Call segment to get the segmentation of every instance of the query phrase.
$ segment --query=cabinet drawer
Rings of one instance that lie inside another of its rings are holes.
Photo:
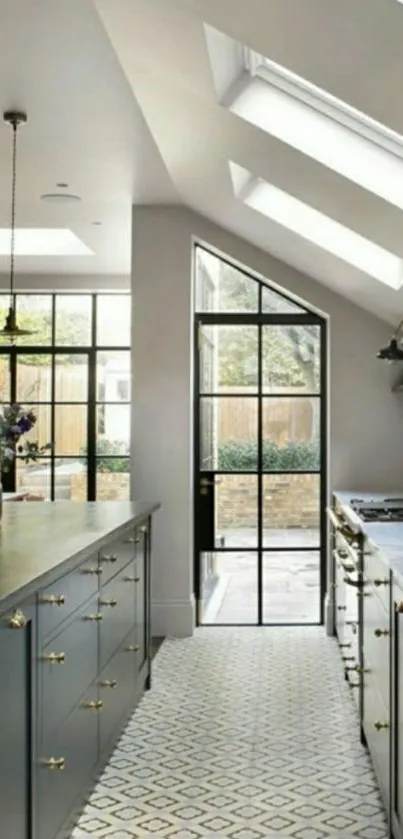
[[[100,668],[104,667],[119,645],[134,626],[135,622],[135,610],[137,589],[135,563],[133,562],[126,567],[105,586],[102,586],[99,599],[99,611],[102,617],[100,624]]]
[[[123,533],[119,539],[109,543],[103,549],[98,552],[98,560],[102,573],[100,577],[101,583],[104,584],[121,571],[124,566],[134,559],[137,547],[140,542],[141,536],[134,527],[131,527]]]
[[[100,722],[100,751],[103,751],[124,714],[129,712],[134,707],[136,698],[136,677],[139,653],[137,649],[136,632],[132,630],[109,661],[102,671],[99,681],[99,695],[103,705],[99,718]]]
[[[98,555],[96,554],[81,565],[38,593],[38,605],[39,636],[42,640],[54,632],[79,607],[98,592],[99,580]]]
[[[61,723],[75,705],[88,686],[97,677],[98,657],[98,621],[94,619],[98,613],[98,598],[96,597],[75,613],[72,619],[52,641],[42,648],[39,665],[40,671],[39,681],[42,718],[42,734],[47,737]],[[63,661],[54,660],[55,656],[64,656]]]
[[[375,680],[385,706],[389,714],[390,704],[390,615],[374,592],[372,587],[366,587],[366,595],[363,599],[363,645],[364,667],[370,671],[371,681]]]
[[[76,799],[85,789],[90,774],[98,759],[98,733],[99,711],[87,707],[88,703],[97,699],[97,686],[95,685],[85,696],[84,700],[73,710],[57,731],[43,739],[40,751],[37,779],[38,807],[37,805],[38,823],[37,836],[41,839],[54,839],[56,833],[70,813]],[[52,759],[65,761],[63,771],[49,766],[48,761]]]
[[[390,570],[386,561],[380,552],[377,548],[366,543],[364,551],[364,579],[366,582],[366,589],[371,588],[382,603],[384,608],[389,611],[390,607],[390,599],[391,595],[390,580],[391,579]]]

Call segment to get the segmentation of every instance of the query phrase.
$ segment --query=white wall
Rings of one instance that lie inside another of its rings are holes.
[[[104,291],[126,292],[130,290],[130,277],[125,275],[93,274],[35,274],[31,273],[25,274],[19,274],[17,264],[17,276],[15,287],[15,292],[34,291],[39,293],[56,291],[78,293]],[[0,273],[0,292],[9,290],[9,274]]]
[[[403,395],[391,393],[388,368],[376,358],[376,353],[390,335],[389,326],[316,282],[188,210],[177,207],[142,206],[133,209],[133,267],[132,276],[133,310],[133,493],[136,498],[161,501],[162,508],[155,518],[152,594],[153,598],[153,633],[183,635],[191,632],[193,624],[192,571],[192,389],[191,330],[192,304],[191,274],[192,268],[192,236],[199,238],[328,314],[330,318],[330,486],[356,490],[403,490]]]

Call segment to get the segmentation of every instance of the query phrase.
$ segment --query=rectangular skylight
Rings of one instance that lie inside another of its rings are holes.
[[[251,76],[239,93],[239,88],[230,106],[231,111],[280,140],[367,190],[381,197],[395,206],[403,210],[403,137],[329,94],[267,59],[245,48],[245,67]]]
[[[252,179],[249,190],[243,193],[242,199],[244,203],[300,236],[395,290],[399,290],[403,284],[403,263],[399,257],[358,234],[280,189],[261,179]],[[236,164],[230,164],[231,169],[236,168]]]
[[[86,245],[69,229],[49,228],[18,228],[15,232],[15,252],[17,256],[80,256],[93,255],[93,251]],[[10,244],[11,230],[6,228],[0,228],[0,256],[10,255]]]

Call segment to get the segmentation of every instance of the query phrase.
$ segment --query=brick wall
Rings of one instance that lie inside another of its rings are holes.
[[[128,500],[130,497],[130,473],[121,473],[101,472],[97,474],[97,500]],[[71,476],[71,500],[80,501],[85,501],[87,497],[87,482],[85,474],[76,474]]]
[[[305,527],[312,528],[319,526],[319,512],[320,490],[318,475],[294,474],[265,475],[263,482],[264,520],[268,527],[279,528]],[[256,527],[257,509],[257,482],[254,477],[247,475],[222,475],[222,482],[216,489],[217,529]]]

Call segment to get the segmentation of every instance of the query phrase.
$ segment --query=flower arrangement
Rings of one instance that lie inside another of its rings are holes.
[[[24,408],[18,402],[8,406],[3,409],[3,414],[0,414],[0,466],[2,471],[7,471],[10,467],[16,456],[27,462],[34,461],[40,456],[51,449],[50,442],[43,446],[34,441],[28,441],[20,442],[21,438],[31,430],[37,422],[37,418],[33,410]]]

